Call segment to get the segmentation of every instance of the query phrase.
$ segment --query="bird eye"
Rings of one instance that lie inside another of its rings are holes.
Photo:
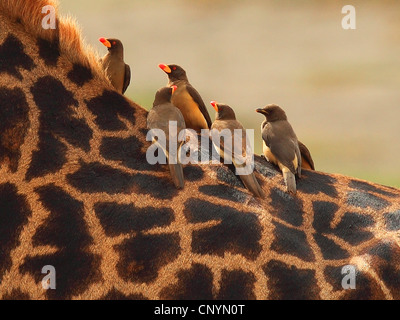
[[[112,44],[115,45],[116,45],[116,42],[114,40]]]
[[[171,69],[175,70],[178,68],[174,67]]]

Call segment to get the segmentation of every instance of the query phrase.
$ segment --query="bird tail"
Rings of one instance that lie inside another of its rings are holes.
[[[296,194],[297,190],[296,189],[296,182],[295,175],[289,170],[284,170],[282,171],[283,175],[285,184],[288,192],[292,194]]]
[[[264,198],[264,193],[257,180],[253,172],[249,175],[241,175],[239,176],[241,179],[243,183],[248,190],[253,193],[254,196],[260,198]]]
[[[313,170],[315,170],[315,166],[310,152],[309,150],[302,142],[298,141],[299,149],[301,154],[302,162],[302,167],[306,169]]]
[[[171,177],[177,189],[182,189],[184,188],[184,179],[183,168],[182,164],[178,163],[176,164],[169,164],[169,166]]]

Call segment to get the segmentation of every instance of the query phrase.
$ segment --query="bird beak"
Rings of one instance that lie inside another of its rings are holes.
[[[172,88],[172,94],[175,94],[173,93],[177,90],[177,86],[175,85],[174,85],[170,87]]]
[[[159,68],[161,69],[168,74],[170,74],[172,72],[169,66],[164,64],[159,64]]]
[[[100,38],[99,41],[103,43],[103,45],[107,47],[107,48],[111,48],[112,45],[111,44],[108,40],[104,38]]]
[[[261,108],[259,108],[255,110],[257,113],[261,113],[262,114],[263,113],[263,109]]]
[[[212,101],[210,102],[213,107],[216,111],[217,113],[218,111],[218,103],[214,101]]]

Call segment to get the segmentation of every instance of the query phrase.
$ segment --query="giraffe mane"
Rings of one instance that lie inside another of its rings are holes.
[[[81,29],[75,18],[68,16],[63,16],[59,15],[58,10],[59,4],[58,0],[0,0],[0,10],[4,16],[6,16],[16,24],[22,25],[26,32],[34,36],[51,42],[58,41],[61,54],[67,59],[73,63],[78,63],[90,69],[97,75],[109,81],[99,62],[99,56],[96,50],[89,45],[85,43],[81,34]],[[42,26],[42,21],[45,16],[42,12],[42,8],[49,5],[54,6],[56,14],[56,29],[44,29]]]

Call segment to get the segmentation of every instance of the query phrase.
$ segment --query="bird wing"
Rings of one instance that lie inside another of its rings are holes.
[[[275,122],[272,126],[270,122],[266,125],[265,125],[262,133],[262,137],[264,141],[278,161],[288,168],[294,175],[296,172],[293,162],[295,158],[296,152],[296,137],[291,126],[287,123],[279,123]]]
[[[300,179],[301,177],[301,170],[302,160],[301,153],[299,147],[297,137],[293,142],[295,146],[295,150],[297,158],[297,174]]]
[[[125,64],[125,72],[123,88],[122,93],[125,93],[130,83],[131,79],[131,73],[130,66],[127,64]]]
[[[231,135],[231,139],[229,142],[224,139],[219,139],[220,144],[219,148],[220,149],[216,148],[221,157],[227,160],[232,162],[235,166],[241,167],[247,165],[247,157],[251,155],[247,155],[247,146],[249,146],[245,129],[243,127],[238,121],[234,120],[216,120],[212,125],[211,129],[215,129],[223,136],[221,131],[226,129],[230,131]],[[239,146],[236,146],[237,141],[234,141],[235,136],[233,130],[238,129],[242,130],[241,139],[241,145]],[[238,154],[239,151],[242,154]],[[238,158],[241,156],[242,158]],[[237,147],[239,148],[236,150]]]
[[[199,109],[203,115],[207,123],[209,129],[211,127],[212,123],[211,119],[203,100],[202,99],[200,95],[196,89],[188,83],[186,87],[186,88],[188,92],[192,98],[197,104],[199,107]]]
[[[220,139],[220,144],[219,149],[215,144],[214,138],[213,141],[215,148],[224,160],[232,161],[233,165],[237,168],[243,168],[247,167],[246,171],[251,170],[248,174],[237,174],[240,178],[245,187],[256,197],[264,198],[264,194],[253,172],[252,173],[253,168],[249,168],[246,166],[251,165],[249,157],[248,151],[251,151],[246,147],[250,145],[248,144],[246,132],[242,125],[236,120],[217,120],[213,123],[212,128],[220,132],[225,129],[228,129],[231,133],[232,136],[231,141],[225,141],[225,139]],[[235,142],[236,144],[239,141],[234,141],[234,129],[238,129],[242,130],[241,137],[241,145],[239,145],[239,150],[236,150]],[[235,152],[241,151],[242,155],[235,154]]]
[[[170,145],[170,140],[169,142],[170,134],[172,139],[178,139],[179,133],[186,128],[185,122],[180,110],[170,103],[159,105],[154,107],[149,111],[147,119],[147,125],[149,129],[159,129],[163,131],[165,135],[166,141],[164,146],[156,142],[163,150],[168,159],[170,155],[170,150],[168,149]],[[170,121],[176,121],[177,129],[176,136],[171,134],[169,124]],[[182,145],[183,141],[177,141],[177,146],[179,150]],[[172,154],[175,155],[174,150],[173,149]]]
[[[149,111],[147,119],[147,124],[149,129],[155,129],[155,128],[163,130],[168,138],[169,132],[169,121],[177,121],[177,127],[178,135],[181,130],[186,128],[185,122],[182,114],[178,108],[173,105],[169,103],[165,103],[154,107]]]
[[[311,154],[309,150],[302,142],[298,141],[298,143],[301,155],[304,159],[310,166],[312,170],[315,170],[315,167]]]

